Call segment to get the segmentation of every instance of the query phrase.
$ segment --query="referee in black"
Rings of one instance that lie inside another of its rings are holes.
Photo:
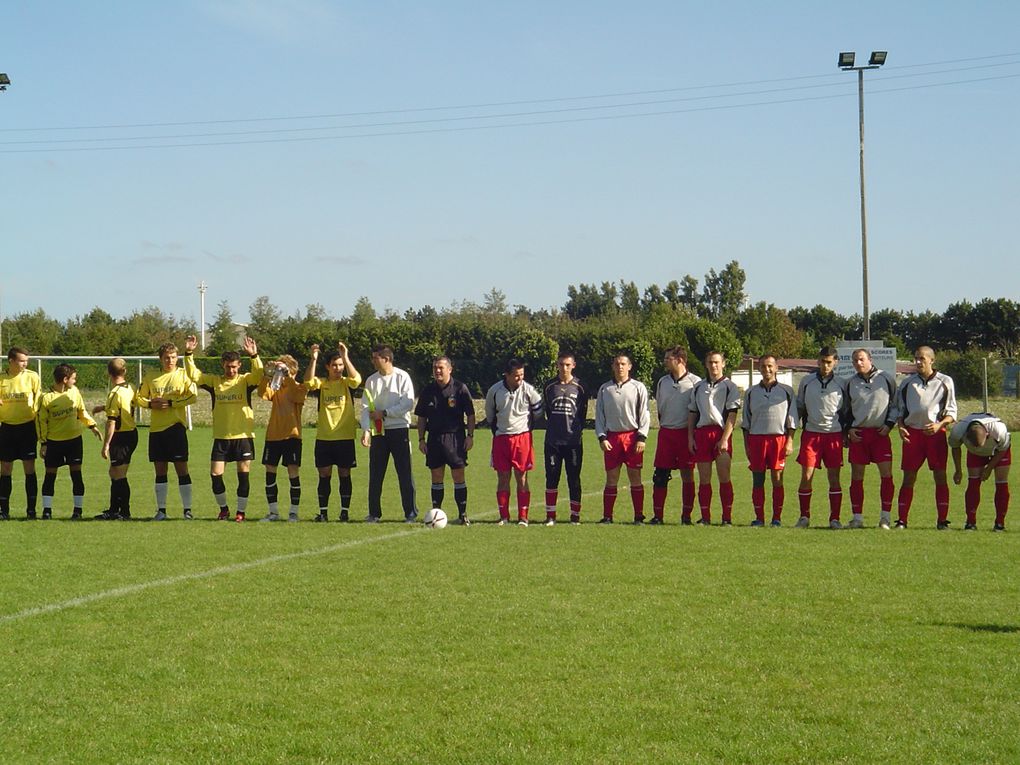
[[[449,465],[454,485],[454,498],[458,509],[459,523],[466,526],[471,525],[466,513],[468,492],[465,480],[465,469],[467,465],[467,452],[471,449],[476,422],[473,402],[467,386],[452,377],[452,362],[447,356],[440,356],[433,361],[433,381],[426,385],[422,391],[415,409],[419,439],[419,450],[426,456],[426,465],[431,471],[431,498],[433,507],[441,508],[445,494],[445,468]]]

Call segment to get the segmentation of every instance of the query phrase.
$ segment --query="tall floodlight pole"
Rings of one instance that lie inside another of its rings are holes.
[[[11,83],[9,76],[5,73],[0,72],[0,92],[5,91]]]
[[[870,340],[870,324],[867,245],[866,211],[865,196],[864,121],[864,71],[868,69],[877,69],[885,63],[887,56],[887,51],[873,51],[866,66],[854,66],[855,52],[840,52],[837,65],[844,71],[856,71],[858,75],[859,137],[860,206],[861,224],[863,314],[863,340]]]
[[[198,290],[200,294],[200,348],[204,351],[206,347],[206,331],[205,308],[205,296],[208,286],[204,280],[198,284]]]

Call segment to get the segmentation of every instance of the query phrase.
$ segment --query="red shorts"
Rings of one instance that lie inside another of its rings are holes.
[[[909,436],[909,441],[904,441],[902,446],[901,469],[909,471],[917,471],[926,461],[930,470],[939,471],[946,469],[948,460],[948,446],[946,434],[944,429],[933,435],[927,435],[923,429],[907,428]]]
[[[992,457],[985,457],[974,454],[968,451],[965,465],[969,468],[983,468],[991,461]],[[1011,446],[1005,452],[997,467],[1006,466],[1011,465]]]
[[[630,431],[626,432],[608,432],[606,442],[613,448],[609,451],[603,451],[605,470],[612,470],[624,465],[632,469],[640,469],[643,465],[643,453],[636,452],[636,446],[638,442],[637,431]]]
[[[507,435],[497,435],[493,437],[491,455],[491,465],[498,472],[509,472],[513,469],[523,472],[529,471],[533,468],[534,458],[532,435],[530,431],[524,433]]]
[[[859,428],[861,441],[857,442],[851,440],[849,445],[848,456],[850,463],[863,465],[883,463],[892,461],[891,441],[888,434],[884,436],[879,434],[879,428]]]
[[[800,449],[797,462],[806,467],[813,468],[821,466],[828,468],[837,468],[843,466],[843,436],[841,432],[831,433],[821,433],[804,431],[801,436]]]
[[[687,429],[660,428],[655,452],[654,465],[655,469],[691,469],[694,465],[694,459],[689,449]]]
[[[723,431],[721,426],[712,425],[695,428],[695,448],[694,459],[696,463],[713,462],[717,456],[715,450],[716,445],[721,438]],[[732,437],[727,446],[727,453],[732,454]]]
[[[754,472],[759,472],[767,470],[781,470],[785,469],[786,449],[786,435],[764,435],[748,434],[747,439],[747,454],[750,470]]]

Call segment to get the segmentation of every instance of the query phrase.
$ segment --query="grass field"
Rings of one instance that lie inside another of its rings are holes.
[[[868,484],[867,530],[790,529],[796,515],[795,470],[787,477],[787,528],[750,529],[749,478],[737,443],[735,528],[678,527],[679,481],[672,483],[667,527],[604,526],[500,528],[494,522],[494,476],[487,466],[488,437],[481,432],[469,473],[473,527],[430,531],[401,524],[394,476],[387,484],[382,525],[217,523],[206,471],[210,432],[202,427],[191,434],[197,521],[109,523],[13,522],[0,524],[0,760],[7,762],[339,762],[532,763],[555,762],[1020,762],[1020,567],[1020,533],[992,534],[990,490],[979,513],[980,533],[935,532],[930,476],[920,477],[909,532],[877,531],[877,481]],[[135,516],[154,512],[144,434],[131,474]],[[95,442],[89,441],[87,515],[102,510],[108,484]],[[585,472],[585,519],[599,517],[602,474],[593,436]],[[367,454],[359,448],[354,516],[364,516]],[[315,470],[303,468],[303,520],[315,514]],[[263,515],[262,468],[255,467],[250,518]],[[69,516],[69,479],[60,475],[56,517]],[[428,473],[416,459],[420,507],[427,504]],[[952,520],[962,526],[962,487],[953,487]],[[23,515],[20,468],[15,471],[14,515]],[[171,478],[171,516],[180,517],[179,501]],[[629,499],[622,491],[617,517],[629,516]],[[823,490],[816,495],[815,516],[824,520]],[[542,470],[532,488],[540,509]]]

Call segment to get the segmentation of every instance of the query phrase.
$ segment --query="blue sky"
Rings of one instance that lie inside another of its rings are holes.
[[[845,314],[861,310],[856,77],[835,67],[839,50],[889,50],[888,65],[866,75],[867,182],[871,307],[942,311],[951,301],[1016,296],[1020,162],[1016,133],[1020,115],[1020,5],[1012,2],[820,3],[587,2],[427,3],[236,0],[141,3],[9,2],[0,25],[0,68],[14,83],[0,98],[0,297],[6,315],[40,307],[62,319],[101,305],[116,316],[153,304],[179,316],[198,318],[198,280],[208,282],[207,311],[227,299],[239,321],[263,293],[288,314],[319,302],[333,315],[346,315],[363,294],[380,310],[477,300],[494,285],[530,308],[562,306],[570,283],[634,280],[641,288],[739,261],[747,272],[750,297],[787,307],[823,303]]]

